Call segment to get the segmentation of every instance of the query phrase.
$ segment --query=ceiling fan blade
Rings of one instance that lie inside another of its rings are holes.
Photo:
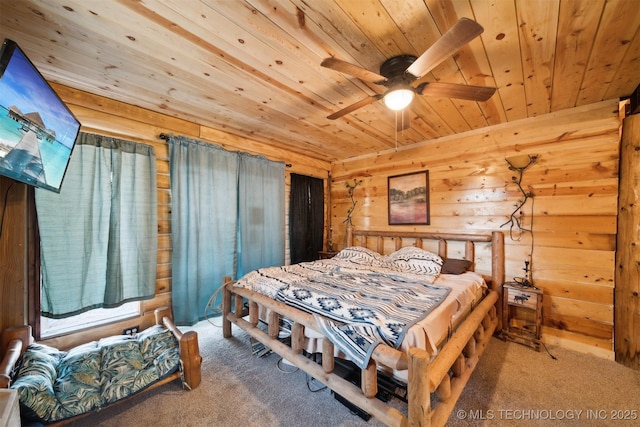
[[[441,82],[434,82],[430,83],[425,83],[418,88],[417,90],[419,94],[430,96],[443,97],[476,101],[487,101],[495,92],[497,88],[483,86],[465,85]]]
[[[364,81],[381,84],[387,80],[385,77],[356,65],[331,57],[332,58],[327,58],[322,61],[321,66],[354,76]]]
[[[481,34],[484,30],[482,26],[476,22],[467,18],[461,18],[455,25],[446,32],[405,70],[417,78],[421,77],[431,71],[447,58],[451,56],[461,48],[475,38]]]
[[[372,103],[382,98],[382,95],[373,95],[363,99],[330,115],[326,118],[333,120],[343,116],[352,112],[362,107]]]

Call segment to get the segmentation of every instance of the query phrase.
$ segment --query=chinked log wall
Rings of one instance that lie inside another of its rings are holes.
[[[332,166],[332,224],[336,246],[344,241],[344,221],[351,204],[345,184],[362,179],[354,194],[357,204],[352,218],[355,228],[426,230],[437,232],[480,232],[499,229],[507,221],[520,195],[504,158],[525,154],[540,155],[539,161],[524,173],[523,187],[533,193],[534,223],[533,282],[544,289],[544,316],[543,341],[613,359],[614,288],[620,123],[617,99],[425,142],[414,148],[393,150],[338,163]],[[424,170],[429,170],[431,222],[428,226],[388,226],[387,177]],[[517,242],[508,237],[509,227],[505,225],[506,280],[523,275],[524,262],[531,250],[531,234],[525,233]],[[479,271],[489,272],[489,253],[480,253]],[[523,209],[525,227],[530,225],[531,203],[530,199]]]
[[[123,327],[138,324],[143,328],[154,325],[154,308],[171,304],[171,220],[170,205],[171,199],[167,142],[158,138],[159,133],[171,133],[214,143],[229,150],[259,154],[276,161],[285,161],[293,166],[286,168],[286,202],[288,197],[291,172],[322,178],[326,178],[330,167],[329,163],[268,146],[259,142],[245,139],[186,121],[59,85],[51,84],[81,122],[83,131],[153,145],[157,159],[158,213],[158,260],[156,290],[156,298],[143,302],[143,314],[140,318],[93,329],[90,333],[74,334],[44,341],[56,347],[67,348],[92,339],[122,332]],[[11,269],[5,274],[0,274],[0,295],[4,298],[0,302],[0,328],[12,326],[21,319],[26,319],[26,287],[28,270],[26,252],[18,257],[15,247],[25,248],[26,230],[19,233],[12,227],[12,221],[18,221],[25,226],[26,185],[19,184],[19,190],[12,190],[13,198],[19,200],[19,206],[12,206],[6,218],[5,227],[13,230],[0,243],[4,244],[9,237],[17,240],[7,244],[7,253],[11,253]],[[8,184],[3,180],[0,184],[0,189],[4,190]],[[4,249],[0,247],[0,255]]]

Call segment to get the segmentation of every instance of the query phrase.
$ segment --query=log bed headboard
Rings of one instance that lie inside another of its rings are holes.
[[[393,250],[397,250],[404,246],[412,245],[423,249],[424,240],[437,241],[438,247],[437,251],[439,256],[443,258],[447,258],[447,242],[464,242],[464,258],[475,263],[475,243],[491,243],[491,272],[485,279],[493,290],[499,290],[505,278],[504,259],[504,236],[502,232],[497,231],[481,234],[447,233],[413,232],[408,231],[370,230],[360,230],[349,227],[347,231],[347,247],[356,245],[371,248],[384,255],[388,250],[389,242],[392,241],[391,245]]]

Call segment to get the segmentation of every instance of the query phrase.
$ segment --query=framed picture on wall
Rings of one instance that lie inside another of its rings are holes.
[[[389,225],[426,225],[430,224],[429,195],[429,171],[422,171],[420,172],[412,173],[388,177],[388,221]]]

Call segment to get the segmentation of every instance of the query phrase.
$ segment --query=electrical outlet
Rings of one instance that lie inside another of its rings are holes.
[[[135,326],[134,326],[127,328],[124,329],[123,332],[124,335],[132,335],[136,334],[139,330],[139,326],[137,325]]]

